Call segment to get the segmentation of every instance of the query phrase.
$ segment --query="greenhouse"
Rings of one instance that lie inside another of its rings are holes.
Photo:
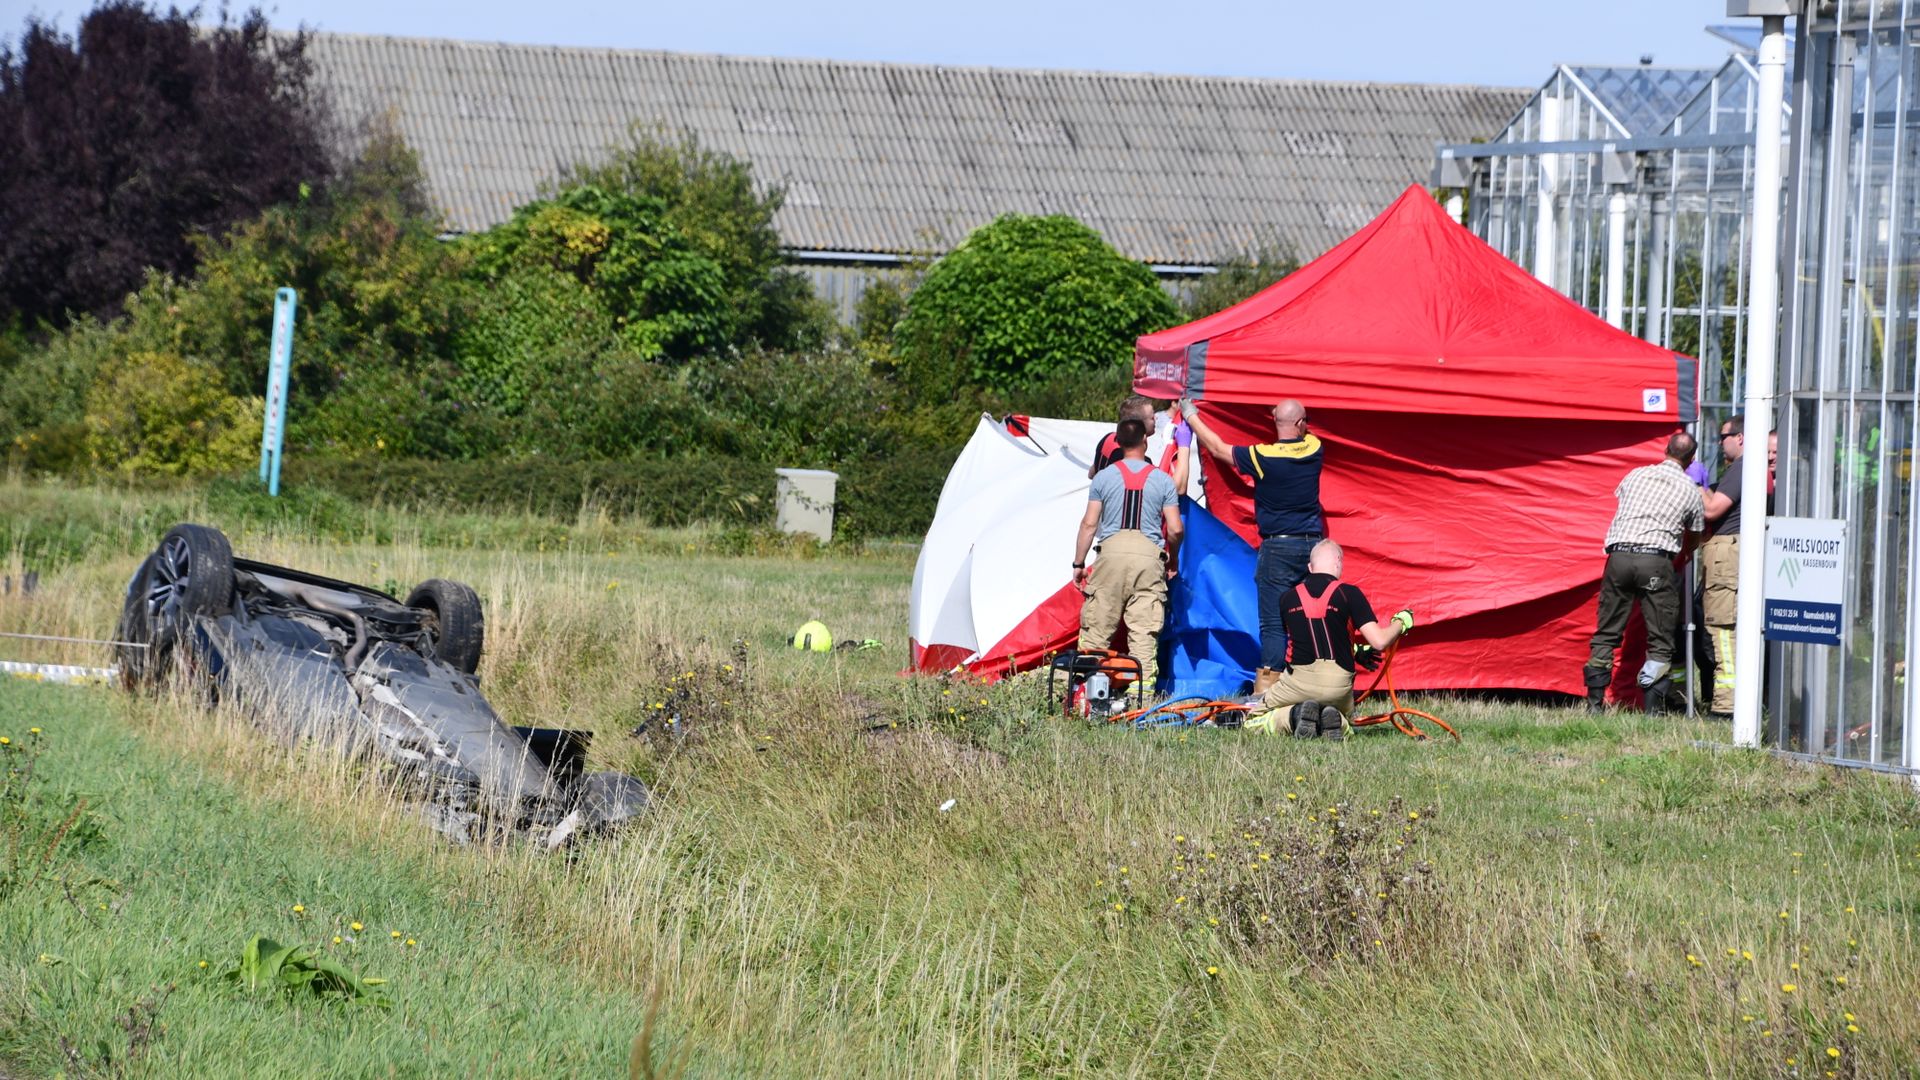
[[[1774,514],[1844,520],[1847,536],[1845,623],[1839,647],[1769,641],[1763,740],[1774,749],[1840,763],[1904,771],[1920,768],[1914,729],[1920,698],[1907,674],[1916,644],[1914,439],[1916,369],[1920,369],[1920,27],[1920,0],[1813,0],[1790,22],[1780,293],[1782,303],[1775,424],[1781,449]],[[1561,66],[1493,140],[1440,147],[1434,183],[1456,199],[1463,222],[1503,254],[1584,306],[1643,338],[1701,358],[1701,459],[1716,463],[1718,424],[1740,411],[1745,377],[1757,87],[1757,25],[1716,29],[1733,51],[1719,69]]]

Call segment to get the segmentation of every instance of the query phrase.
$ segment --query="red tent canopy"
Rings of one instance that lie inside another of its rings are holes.
[[[1272,441],[1270,406],[1285,397],[1305,403],[1314,430],[1327,444],[1322,494],[1330,534],[1347,548],[1345,577],[1362,587],[1381,614],[1411,603],[1422,623],[1396,667],[1396,684],[1409,688],[1531,688],[1577,693],[1594,620],[1604,534],[1614,509],[1613,488],[1630,468],[1659,460],[1665,439],[1694,414],[1697,362],[1617,330],[1526,273],[1446,216],[1424,189],[1414,185],[1374,221],[1321,257],[1254,297],[1207,318],[1137,340],[1135,391],[1154,398],[1193,397],[1224,437],[1239,444]],[[1209,507],[1251,543],[1258,543],[1247,481],[1208,457]],[[1616,688],[1628,691],[1639,658],[1625,655]]]

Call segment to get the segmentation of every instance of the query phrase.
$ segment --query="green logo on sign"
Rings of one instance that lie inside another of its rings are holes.
[[[1797,558],[1789,557],[1782,561],[1779,571],[1779,575],[1790,587],[1795,585],[1800,569],[1800,564]]]

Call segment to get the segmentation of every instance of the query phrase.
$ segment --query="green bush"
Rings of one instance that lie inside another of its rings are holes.
[[[925,397],[948,398],[967,383],[1013,390],[1049,375],[1098,371],[1130,364],[1135,337],[1174,324],[1177,308],[1146,266],[1124,258],[1091,229],[1067,216],[1036,217],[1008,214],[972,233],[960,246],[936,262],[907,301],[895,338],[905,381]]]
[[[349,530],[370,505],[480,513],[526,513],[573,522],[584,511],[642,520],[665,528],[707,523],[762,529],[774,523],[775,466],[733,458],[691,455],[675,459],[558,462],[553,460],[475,461],[290,459],[283,469],[281,500],[266,499],[250,476],[216,482],[209,491],[209,503],[244,519],[300,518],[331,535]],[[956,451],[920,450],[841,466],[836,501],[836,535],[849,539],[884,537],[916,538],[925,533]]]
[[[357,460],[290,459],[283,471],[283,490],[309,485],[363,505],[379,503],[406,508],[533,514],[571,521],[584,510],[598,510],[671,528],[703,522],[755,525],[772,521],[774,475],[770,466],[719,457],[565,462],[535,458],[512,461]]]
[[[945,479],[959,452],[955,449],[924,449],[905,452],[881,459],[871,459],[842,465],[836,492],[835,536],[852,540],[883,537],[918,538],[924,535],[932,520]]]
[[[1242,302],[1281,280],[1300,267],[1298,259],[1278,251],[1264,250],[1251,257],[1237,255],[1218,262],[1216,272],[1195,279],[1184,293],[1180,306],[1182,319],[1191,321],[1206,317]]]
[[[184,475],[208,474],[232,469],[258,453],[262,414],[261,400],[230,397],[223,392],[217,371],[170,353],[139,351],[112,358],[98,375],[88,398],[85,422],[87,456],[93,469],[133,475],[157,474]]]

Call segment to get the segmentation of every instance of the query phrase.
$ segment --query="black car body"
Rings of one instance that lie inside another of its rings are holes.
[[[416,587],[404,603],[380,590],[233,556],[226,536],[208,526],[181,524],[170,530],[129,581],[119,628],[121,682],[132,690],[155,687],[175,672],[244,709],[281,735],[332,746],[353,757],[370,756],[392,764],[425,794],[430,821],[456,839],[472,838],[490,824],[529,829],[549,846],[629,820],[645,810],[649,792],[639,780],[623,774],[582,770],[589,733],[507,726],[480,692],[476,671],[485,635],[481,604],[471,587],[438,578]]]

